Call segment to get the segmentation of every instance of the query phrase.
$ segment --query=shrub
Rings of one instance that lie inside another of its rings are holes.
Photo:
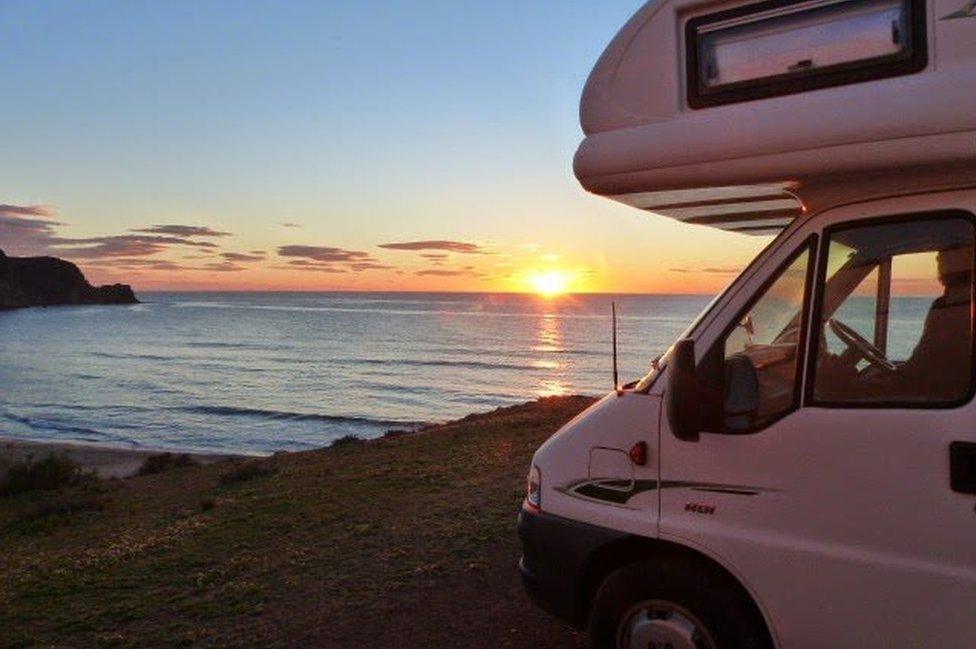
[[[240,464],[221,476],[221,481],[224,485],[248,481],[253,479],[270,475],[275,472],[275,468],[260,461],[255,460]]]
[[[186,454],[175,454],[168,452],[148,456],[144,461],[136,474],[140,476],[151,475],[165,472],[173,469],[194,466],[198,464],[193,458]]]
[[[48,491],[74,485],[81,481],[84,476],[78,463],[64,455],[50,454],[44,458],[36,461],[30,456],[22,461],[11,463],[7,469],[5,476],[0,481],[0,496],[11,495],[34,491]]]

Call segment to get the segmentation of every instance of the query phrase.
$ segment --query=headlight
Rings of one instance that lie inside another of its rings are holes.
[[[541,481],[541,472],[538,466],[533,465],[530,470],[527,479],[526,502],[529,507],[537,510],[541,509],[541,492],[542,488]]]

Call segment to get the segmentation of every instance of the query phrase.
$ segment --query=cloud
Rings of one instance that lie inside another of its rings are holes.
[[[140,269],[171,271],[181,271],[188,268],[175,262],[167,260],[136,258],[117,258],[113,259],[104,259],[92,260],[85,265],[100,268],[107,268],[133,270],[142,270]]]
[[[0,207],[0,247],[12,254],[44,254],[47,242],[56,236],[58,226],[63,224],[48,219],[56,214],[55,210],[49,206],[39,205],[22,206],[3,203]]]
[[[38,217],[52,217],[56,215],[56,211],[52,206],[44,205],[33,205],[23,206],[7,204],[0,204],[0,215],[6,216],[27,217],[31,216]]]
[[[19,250],[38,248],[43,249],[45,243],[56,236],[56,228],[58,223],[36,219],[31,219],[14,216],[8,216],[0,214],[0,240],[5,248]]]
[[[130,259],[140,257],[149,257],[165,251],[174,246],[184,246],[200,250],[218,250],[218,246],[213,242],[196,240],[191,237],[206,236],[224,236],[218,232],[204,226],[159,226],[131,231],[127,234],[76,238],[59,236],[58,229],[63,223],[45,219],[57,213],[52,207],[40,205],[22,206],[5,204],[0,207],[0,240],[4,249],[12,254],[33,255],[50,255],[88,261],[113,258]],[[189,236],[182,236],[178,232]]]
[[[417,271],[413,274],[420,276],[440,276],[445,277],[474,275],[473,271],[467,270],[432,269],[426,269]]]
[[[721,268],[708,267],[701,269],[701,272],[707,273],[720,274],[735,274],[739,273],[741,269],[737,267]]]
[[[171,260],[138,258],[107,258],[87,261],[85,265],[93,268],[138,271],[143,270],[152,270],[172,272],[191,270],[219,272],[234,272],[247,270],[247,267],[236,264],[230,261],[217,261],[206,263],[201,266],[185,266]]]
[[[328,273],[345,273],[350,271],[343,268],[339,268],[329,263],[318,262],[302,259],[287,261],[285,266],[276,266],[275,269],[310,271],[314,271]]]
[[[366,261],[364,262],[354,262],[349,264],[349,268],[356,272],[359,272],[367,270],[389,270],[395,268],[392,266],[372,261]]]
[[[445,251],[464,254],[490,254],[478,245],[473,243],[443,240],[428,240],[424,241],[403,242],[379,244],[379,248],[394,250],[417,251],[432,250]]]
[[[265,259],[266,255],[263,251],[254,251],[251,253],[247,253],[227,252],[221,253],[221,257],[232,262],[250,262],[261,261]]]
[[[131,230],[133,232],[153,234],[169,235],[188,238],[195,237],[222,237],[232,235],[229,232],[217,231],[205,226],[171,225],[155,225],[147,228]]]
[[[47,242],[49,252],[66,256],[73,259],[93,259],[115,257],[152,256],[166,250],[171,246],[187,246],[196,248],[217,249],[217,245],[210,242],[196,241],[180,237],[130,234],[84,238],[73,238],[51,237]]]
[[[667,271],[677,273],[696,273],[719,274],[736,274],[740,272],[741,268],[719,268],[713,267],[699,268],[678,267],[674,268],[669,268]]]
[[[279,247],[277,251],[280,257],[296,257],[321,262],[336,262],[345,263],[352,262],[371,261],[372,257],[369,253],[361,251],[353,251],[332,247],[300,245],[289,245]]]
[[[197,269],[201,270],[223,272],[236,272],[246,270],[246,267],[234,263],[230,261],[225,261],[221,262],[210,262]]]
[[[368,270],[386,270],[394,268],[380,262],[369,253],[364,251],[356,251],[333,247],[300,245],[280,246],[277,251],[280,257],[297,257],[297,259],[287,262],[290,267],[311,270],[320,270],[324,272],[360,272]]]

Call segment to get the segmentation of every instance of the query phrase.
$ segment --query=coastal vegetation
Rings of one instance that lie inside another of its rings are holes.
[[[78,463],[66,456],[51,453],[40,459],[30,456],[22,460],[6,463],[0,462],[0,497],[35,491],[48,491],[75,485],[87,477]]]
[[[383,439],[344,443],[328,449],[196,465],[189,463],[149,475],[76,484],[56,491],[21,493],[3,498],[0,518],[0,646],[127,646],[304,644],[335,647],[370,646],[574,647],[583,639],[529,604],[518,580],[515,520],[531,455],[546,437],[593,401],[585,397],[553,397]]]

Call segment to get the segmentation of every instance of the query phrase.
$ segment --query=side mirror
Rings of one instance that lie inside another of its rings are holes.
[[[733,433],[747,432],[753,428],[759,408],[759,398],[760,390],[757,372],[749,358],[743,354],[737,354],[725,361],[725,392],[723,406],[723,426],[726,432]]]
[[[695,345],[693,339],[682,339],[675,343],[668,364],[669,378],[666,403],[668,420],[671,430],[677,438],[686,441],[698,441],[701,431],[699,386],[695,363]]]

